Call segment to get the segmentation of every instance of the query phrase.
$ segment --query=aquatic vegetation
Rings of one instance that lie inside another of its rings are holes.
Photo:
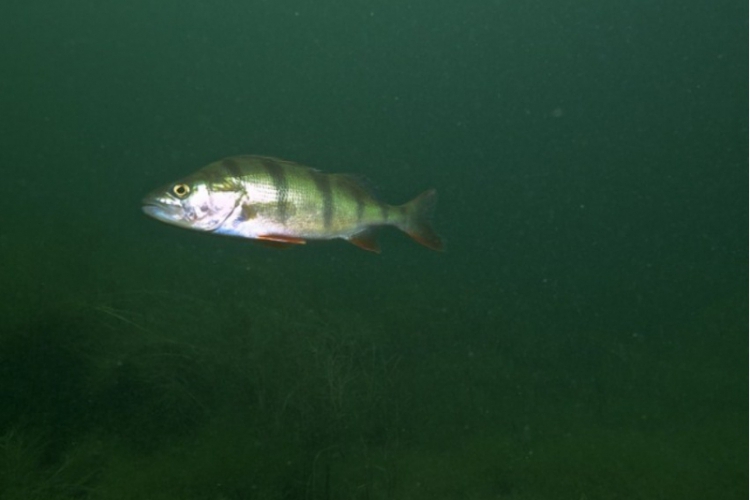
[[[96,443],[81,443],[71,448],[55,460],[51,460],[47,455],[49,443],[44,435],[12,428],[0,437],[0,497],[7,500],[48,500],[80,498],[88,496],[91,492],[100,471],[99,456]]]
[[[100,291],[39,308],[33,318],[0,334],[0,388],[7,404],[0,406],[0,497],[12,499],[291,499],[311,499],[572,498],[615,498],[624,491],[633,498],[697,497],[695,491],[715,496],[727,491],[742,499],[738,456],[716,454],[731,447],[738,427],[736,415],[727,410],[717,433],[666,409],[662,397],[680,397],[689,367],[676,370],[671,359],[654,360],[639,338],[587,331],[545,338],[543,345],[533,335],[543,335],[526,323],[511,320],[481,335],[458,328],[464,316],[444,308],[470,308],[470,296],[465,303],[431,306],[428,298],[405,310],[397,300],[390,304],[387,316],[326,303],[301,286],[291,290],[253,269],[254,287],[225,299],[195,299],[180,292]],[[700,382],[706,387],[727,376],[714,369],[714,379]],[[695,410],[701,398],[684,398]],[[655,368],[649,374],[635,368],[644,364]],[[719,457],[708,467],[700,457]],[[575,367],[565,366],[570,359],[581,359]]]

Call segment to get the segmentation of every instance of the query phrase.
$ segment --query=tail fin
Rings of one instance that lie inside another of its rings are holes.
[[[430,224],[437,201],[437,192],[433,189],[424,192],[409,202],[400,207],[406,213],[404,222],[398,227],[403,231],[407,233],[410,237],[419,243],[431,249],[439,251],[443,251],[443,243],[440,237],[433,229]]]

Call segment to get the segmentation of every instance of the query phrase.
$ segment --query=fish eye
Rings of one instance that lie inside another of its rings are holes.
[[[190,192],[190,187],[186,184],[176,184],[173,188],[172,190],[175,195],[179,198],[181,199],[187,196]]]

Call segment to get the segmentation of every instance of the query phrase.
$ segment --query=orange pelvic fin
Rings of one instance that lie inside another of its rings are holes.
[[[297,245],[290,243],[285,243],[277,241],[265,240],[260,240],[256,239],[253,243],[269,248],[277,249],[282,250],[290,248],[297,246]]]
[[[434,231],[431,225],[431,220],[437,201],[437,192],[433,188],[421,194],[401,207],[406,211],[406,220],[398,227],[419,243],[433,250],[441,251],[444,249],[442,240],[438,234]]]
[[[283,235],[261,235],[255,238],[263,242],[274,242],[283,244],[298,245],[306,244],[306,240],[299,238]]]

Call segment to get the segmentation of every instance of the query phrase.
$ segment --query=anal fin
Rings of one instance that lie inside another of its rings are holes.
[[[379,245],[375,237],[375,231],[371,229],[366,229],[349,237],[348,241],[365,250],[377,253],[381,252]]]

